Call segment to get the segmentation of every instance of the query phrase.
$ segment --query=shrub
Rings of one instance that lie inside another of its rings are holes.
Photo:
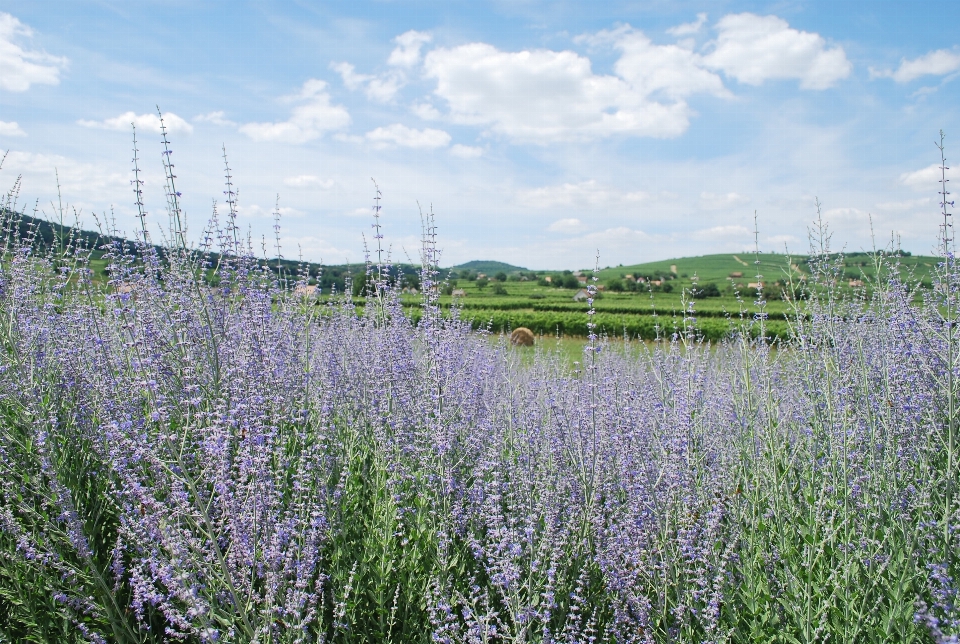
[[[519,355],[470,328],[499,329],[505,313],[455,309],[444,317],[429,286],[437,276],[435,246],[424,243],[424,303],[409,317],[378,266],[362,313],[348,294],[319,308],[283,289],[274,269],[243,253],[224,233],[215,289],[206,284],[202,257],[177,248],[108,242],[109,283],[94,283],[82,244],[51,254],[38,242],[10,233],[0,241],[0,597],[0,636],[4,641],[547,642],[949,642],[960,632],[956,330],[960,273],[944,240],[944,263],[922,294],[896,274],[895,261],[877,260],[890,280],[857,297],[836,284],[843,264],[822,245],[811,262],[805,302],[795,302],[789,326],[758,315],[732,319],[518,311],[531,334],[595,332],[572,368],[548,349]],[[605,339],[625,336],[656,339],[638,346]],[[15,213],[3,211],[2,230],[16,230]],[[769,346],[775,330],[785,351]]]

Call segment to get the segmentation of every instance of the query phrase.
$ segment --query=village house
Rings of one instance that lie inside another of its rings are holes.
[[[452,290],[452,296],[455,297],[464,297],[467,295],[466,294],[465,290],[461,288],[457,288]]]
[[[577,302],[586,301],[590,296],[588,292],[584,289],[579,289],[572,299]]]

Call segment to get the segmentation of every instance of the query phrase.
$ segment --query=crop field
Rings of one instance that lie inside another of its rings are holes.
[[[674,292],[598,289],[625,274],[662,271],[655,266],[606,269],[587,282],[589,301],[573,302],[575,290],[541,284],[542,276],[488,281],[438,270],[434,241],[425,239],[417,294],[403,294],[401,279],[374,267],[357,300],[347,291],[304,297],[309,271],[293,283],[222,236],[216,262],[186,250],[110,240],[94,255],[80,243],[37,244],[6,210],[0,277],[0,640],[14,642],[949,642],[960,632],[958,512],[958,340],[955,324],[960,277],[953,260],[873,254],[865,286],[849,286],[850,257],[823,254],[804,262],[793,298],[762,303],[723,285],[720,295],[698,298],[682,294],[735,272],[725,257],[697,259],[698,282],[678,259]],[[521,322],[542,334],[537,348],[520,351],[473,328],[507,329]],[[724,326],[715,338],[704,331],[707,322]]]
[[[807,258],[768,254],[743,254],[746,260],[737,255],[712,255],[598,270],[595,274],[599,291],[593,305],[597,334],[620,338],[654,340],[694,326],[702,338],[717,342],[761,314],[767,318],[767,337],[787,339],[790,322],[803,312],[789,293],[802,296],[804,283],[811,273]],[[512,272],[501,271],[499,279],[477,279],[477,273],[459,267],[446,272],[446,292],[461,291],[457,296],[443,295],[439,302],[444,306],[458,305],[461,319],[469,320],[474,328],[487,328],[494,332],[508,332],[513,328],[524,326],[543,336],[588,336],[585,302],[574,300],[577,293],[593,283],[594,271],[584,269],[579,276],[553,271],[533,272],[511,266]],[[834,282],[850,297],[869,297],[877,278],[879,253],[856,253],[835,257]],[[926,289],[931,288],[931,272],[938,260],[933,257],[898,256],[896,263],[880,262],[880,279],[887,279],[892,275]],[[401,297],[408,306],[417,306],[418,296],[406,295]],[[575,280],[578,285],[556,286],[564,281]],[[638,277],[646,281],[631,283],[627,276]]]

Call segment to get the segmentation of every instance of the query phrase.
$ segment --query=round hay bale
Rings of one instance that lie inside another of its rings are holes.
[[[513,345],[522,346],[533,346],[534,344],[535,337],[533,333],[530,329],[523,327],[518,327],[511,332],[510,340]]]

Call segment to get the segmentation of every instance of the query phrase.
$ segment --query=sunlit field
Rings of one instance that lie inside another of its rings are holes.
[[[209,222],[206,247],[188,248],[176,227],[166,245],[108,235],[97,249],[76,233],[43,240],[23,223],[12,190],[3,209],[0,285],[0,640],[14,642],[956,642],[958,611],[958,339],[955,324],[960,279],[949,239],[940,258],[909,258],[890,248],[857,257],[861,284],[851,285],[850,258],[830,251],[829,228],[819,220],[810,254],[788,262],[778,299],[768,301],[763,289],[723,285],[727,310],[703,300],[700,283],[730,277],[728,265],[697,279],[677,266],[676,293],[605,290],[624,268],[586,271],[584,302],[532,279],[497,282],[523,306],[483,306],[485,288],[440,270],[434,220],[425,219],[417,294],[403,293],[399,272],[376,258],[366,267],[355,299],[351,280],[341,292],[315,294],[317,276],[258,259],[237,234],[234,206]],[[496,310],[548,314],[527,305],[553,301],[584,333],[537,328],[534,347],[513,347],[505,333],[525,319],[490,322]],[[616,307],[652,307],[649,335],[604,325]],[[169,173],[172,226],[180,213]],[[769,271],[754,251],[750,271]],[[951,222],[946,206],[930,230]],[[472,290],[454,297],[454,278]]]

